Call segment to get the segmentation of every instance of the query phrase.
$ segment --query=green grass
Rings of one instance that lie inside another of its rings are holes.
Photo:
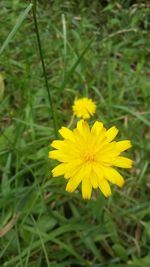
[[[5,88],[0,104],[0,174],[1,180],[0,203],[1,214],[0,219],[0,234],[3,235],[0,240],[0,266],[7,267],[72,267],[76,266],[109,267],[150,267],[150,211],[149,207],[150,199],[150,180],[148,168],[150,152],[150,108],[150,58],[149,54],[150,40],[149,36],[150,22],[150,10],[147,4],[143,4],[139,1],[106,1],[47,1],[39,1],[36,12],[38,26],[46,72],[44,77],[33,16],[29,1],[9,0],[0,0],[0,11],[0,72],[5,82]],[[54,118],[56,128],[70,124],[72,114],[71,107],[75,97],[86,95],[94,99],[97,105],[97,112],[93,120],[97,119],[103,121],[107,127],[115,125],[120,129],[118,140],[131,139],[134,146],[128,154],[135,160],[133,170],[122,172],[126,178],[126,183],[122,190],[113,187],[113,196],[106,200],[100,192],[96,191],[92,200],[84,201],[81,196],[80,190],[70,194],[65,191],[65,181],[62,177],[53,179],[50,172],[55,163],[47,158],[50,142],[55,139]],[[48,97],[48,90],[52,100],[54,115]],[[46,76],[48,84],[44,85]]]

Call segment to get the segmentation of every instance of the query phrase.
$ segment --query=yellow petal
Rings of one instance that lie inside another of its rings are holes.
[[[113,163],[113,165],[118,167],[125,168],[131,168],[133,163],[134,162],[130,159],[125,157],[119,156],[118,156]]]
[[[52,150],[54,151],[50,151],[48,154],[48,158],[57,159],[58,154],[55,153],[55,152],[59,153],[58,152],[57,150]]]
[[[80,120],[77,124],[77,128],[80,134],[84,136],[88,136],[90,134],[90,130],[89,126],[87,122],[83,120]]]
[[[83,146],[85,146],[86,141],[86,137],[84,133],[83,134],[82,136],[81,134],[78,130],[77,127],[76,130],[75,128],[73,132],[76,145],[78,148],[79,151]]]
[[[80,148],[81,144],[84,144],[87,138],[87,131],[85,131],[85,127],[83,126],[85,126],[85,122],[84,120],[80,120],[77,124],[77,126],[73,131],[74,137],[76,142],[76,146],[77,144]],[[90,132],[90,131],[88,126],[88,136]]]
[[[97,136],[101,134],[100,133],[104,127],[103,128],[103,123],[98,121],[96,121],[93,126],[92,125],[91,132],[92,134]]]
[[[106,181],[108,180],[102,179],[100,180],[99,181],[99,187],[102,192],[103,193],[105,197],[109,197],[111,194],[111,189],[109,183]]]
[[[80,176],[75,176],[71,178],[70,178],[68,182],[66,187],[66,191],[70,192],[74,192],[82,180],[82,177]]]
[[[82,165],[82,168],[80,168],[80,172],[79,170],[81,177],[82,175],[82,179],[87,178],[91,177],[90,176],[91,170],[92,167],[90,163],[89,165],[88,162],[86,165],[86,163]]]
[[[81,120],[77,123],[77,127],[78,133],[80,133],[83,137],[85,135],[84,130],[84,124],[87,123],[83,120]],[[89,128],[88,131],[89,133]]]
[[[79,158],[79,149],[80,147],[76,145],[73,145],[75,144],[71,141],[67,139],[66,138],[63,142],[62,140],[62,143],[55,144],[55,146],[59,147],[58,151],[66,156],[68,156],[68,159],[69,161],[76,158]]]
[[[67,128],[66,127],[62,127],[59,131],[59,132],[63,138],[68,139],[74,141],[73,132]]]
[[[66,154],[63,153],[58,150],[52,150],[54,151],[50,151],[48,155],[49,158],[55,159],[61,162],[68,162],[69,159],[70,161],[70,157]]]
[[[101,154],[101,158],[104,154],[108,154],[113,153],[118,154],[118,151],[116,151],[116,142],[107,143],[109,142],[105,143],[102,145],[101,144],[101,148],[99,152],[97,152],[100,156]]]
[[[93,169],[97,176],[98,177],[98,181],[101,180],[105,179],[104,178],[103,172],[101,166],[100,167],[99,163],[95,163],[95,165],[93,162]]]
[[[115,138],[118,133],[118,129],[114,126],[112,127],[108,130],[107,130],[106,134],[108,142],[110,142]]]
[[[130,148],[131,146],[132,148],[132,145],[130,141],[129,140],[126,140],[122,141],[116,142],[116,146],[117,150],[120,150],[118,151],[122,152]]]
[[[81,175],[82,173],[80,172],[82,164],[80,160],[74,160],[72,161],[68,163],[67,162],[67,166],[66,171],[64,177],[67,179],[72,177],[78,174],[79,175],[82,177]]]
[[[119,172],[118,172],[114,169],[110,167],[105,167],[107,168],[103,168],[104,176],[108,181],[119,186],[120,187],[122,187],[124,183],[125,182],[123,177],[121,176]]]
[[[82,119],[78,121],[77,124],[77,128],[80,132],[80,128],[81,130],[82,131],[84,120]]]
[[[52,171],[53,177],[60,176],[60,175],[64,175],[64,174],[66,171],[67,164],[66,163],[62,163],[60,164],[53,169]]]
[[[91,197],[92,190],[92,186],[89,178],[84,178],[82,181],[82,197],[85,199],[90,199]]]
[[[107,140],[105,135],[106,131],[106,129],[104,128],[102,123],[97,121],[96,121],[91,129],[91,134],[90,143],[94,150],[94,154],[95,153],[101,149],[99,148],[103,145],[103,141],[105,142]]]
[[[96,189],[97,187],[98,189],[98,183],[99,185],[98,181],[98,177],[94,171],[95,170],[92,170],[90,176],[90,181],[92,185],[92,187]]]
[[[58,149],[62,148],[62,147],[64,143],[64,141],[60,140],[54,140],[51,144],[51,145],[53,148]]]

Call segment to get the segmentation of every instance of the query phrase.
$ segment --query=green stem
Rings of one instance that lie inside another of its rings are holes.
[[[55,133],[55,137],[57,138],[58,127],[57,126],[57,119],[53,104],[51,95],[47,77],[45,64],[44,59],[42,48],[40,37],[38,25],[36,14],[36,8],[37,0],[35,0],[33,1],[33,5],[32,9],[34,22],[36,35],[37,39],[38,46],[39,50],[40,58],[42,66],[44,78],[45,80],[45,84],[48,96],[48,100],[50,105],[50,108],[52,113],[54,129]]]
[[[70,128],[71,127],[75,117],[74,114],[73,114],[69,123],[67,126],[67,128]]]

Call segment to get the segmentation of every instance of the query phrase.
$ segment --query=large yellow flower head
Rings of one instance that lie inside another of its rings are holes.
[[[81,120],[77,123],[77,127],[73,131],[63,126],[59,131],[64,140],[57,140],[53,141],[51,145],[55,150],[49,152],[49,157],[57,160],[62,163],[60,164],[52,170],[52,172],[54,177],[62,175],[68,180],[66,191],[71,192],[75,191],[75,190],[82,181],[82,195],[84,199],[91,199],[92,188],[99,188],[106,197],[111,196],[111,191],[109,183],[115,184],[120,187],[122,187],[124,183],[124,180],[117,170],[112,167],[114,166],[124,168],[132,168],[132,160],[119,155],[124,151],[131,147],[131,142],[127,140],[117,142],[112,140],[114,139],[118,132],[117,128],[113,126],[108,130],[105,129],[102,122],[96,121],[91,129],[86,121]]]
[[[87,119],[91,117],[95,113],[96,109],[96,106],[92,99],[90,99],[85,97],[80,99],[75,100],[73,105],[72,107],[74,114],[75,115],[79,118]]]

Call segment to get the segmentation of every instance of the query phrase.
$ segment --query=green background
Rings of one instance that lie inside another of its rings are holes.
[[[37,21],[45,66],[45,75],[43,71],[32,9],[30,1],[8,0],[0,0],[0,75],[4,78],[5,87],[3,93],[3,84],[0,85],[0,174],[1,180],[0,203],[0,259],[0,266],[19,267],[73,267],[77,266],[108,267],[150,267],[150,262],[150,175],[148,171],[148,166],[150,154],[150,52],[150,7],[148,1],[59,1],[38,1],[36,11]],[[75,97],[89,96],[97,103],[97,111],[91,122],[96,120],[103,121],[107,128],[115,125],[119,130],[118,140],[130,139],[133,145],[132,149],[126,154],[134,160],[134,167],[129,171],[121,171],[127,181],[121,190],[112,185],[113,194],[109,199],[105,199],[99,190],[95,190],[90,201],[82,200],[80,189],[71,194],[65,192],[66,181],[62,178],[52,178],[51,169],[56,163],[48,159],[49,144],[55,139],[54,118],[55,116],[55,129],[70,124],[72,113],[71,107]],[[53,106],[53,113],[49,102],[48,93],[48,86]],[[47,78],[47,87],[44,85]]]

